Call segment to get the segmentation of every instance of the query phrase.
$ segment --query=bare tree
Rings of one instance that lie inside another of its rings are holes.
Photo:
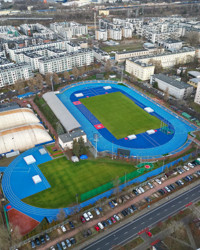
[[[198,32],[192,31],[193,32],[189,32],[187,36],[186,35],[187,41],[191,46],[197,46],[199,44],[200,40],[200,36]]]
[[[18,226],[15,226],[12,231],[12,245],[16,244],[21,240],[22,236],[20,232],[20,230]]]
[[[164,93],[164,99],[166,102],[169,98],[169,88],[167,87]]]
[[[58,75],[55,73],[53,73],[53,81],[56,85],[57,84],[60,82]]]
[[[5,250],[9,249],[10,245],[11,241],[10,243],[10,237],[8,232],[4,226],[2,224],[0,227],[0,248],[1,250]]]
[[[114,192],[113,192],[117,197],[117,199],[120,192],[119,186],[120,184],[120,180],[118,176],[113,180]]]
[[[57,218],[59,221],[63,221],[66,217],[66,214],[63,208],[61,208],[60,210],[59,208],[59,213],[57,214]]]
[[[79,75],[80,77],[80,72],[77,68],[76,66],[74,69],[73,67],[72,73],[76,79]]]
[[[27,82],[27,84],[29,88],[30,91],[35,91],[35,87],[37,83],[35,78],[30,78]]]
[[[19,91],[18,92],[18,94],[24,94],[25,92],[25,81],[23,80],[17,80],[15,83],[15,90]]]
[[[68,71],[65,71],[63,74],[64,79],[66,80],[70,80],[70,75]]]
[[[107,60],[105,66],[105,71],[108,72],[111,70],[111,61],[109,60]]]
[[[47,73],[45,76],[45,80],[47,85],[50,86],[52,85],[52,73]]]

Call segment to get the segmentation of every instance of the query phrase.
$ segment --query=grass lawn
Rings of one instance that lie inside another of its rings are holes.
[[[143,49],[143,43],[139,42],[140,43],[123,44],[118,45],[114,46],[102,46],[101,49],[107,52],[115,51],[122,52],[123,50],[130,51],[138,50]]]
[[[66,207],[76,201],[76,194],[80,195],[91,190],[100,186],[108,182],[116,179],[116,177],[120,177],[127,173],[133,172],[136,168],[131,164],[113,161],[109,159],[104,159],[81,161],[78,163],[73,163],[69,161],[64,157],[62,157],[40,165],[38,166],[52,187],[33,195],[23,199],[24,202],[37,207],[46,208],[57,208]]]
[[[144,132],[150,129],[158,129],[160,126],[160,120],[154,116],[151,115],[138,106],[130,99],[120,92],[116,92],[114,93],[96,96],[93,97],[80,99],[81,103],[83,103],[87,108],[106,128],[118,139],[125,137],[132,134],[139,134]]]

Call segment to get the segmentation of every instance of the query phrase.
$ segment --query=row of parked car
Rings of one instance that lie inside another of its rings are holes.
[[[46,235],[42,235],[39,237],[35,238],[35,240],[32,240],[31,243],[31,248],[33,248],[33,249],[37,247],[35,246],[40,246],[41,244],[45,244],[46,242],[50,240],[50,238],[48,234],[44,234]]]
[[[133,213],[137,210],[137,208],[134,204],[129,207],[123,210],[119,213],[118,214],[114,214],[113,216],[108,219],[104,221],[100,222],[94,227],[96,231],[98,231],[102,230],[106,227],[116,223],[116,222],[121,220],[122,219],[126,216]]]
[[[94,218],[94,217],[91,211],[87,211],[89,212],[85,212],[81,217],[82,218],[80,218],[82,223],[88,222],[89,221]],[[99,213],[102,212],[102,208],[100,206],[99,208],[95,208],[94,210],[97,216],[101,214]]]
[[[167,186],[162,189],[159,189],[158,192],[162,195],[166,194],[164,193],[169,193],[174,190],[176,189],[176,185],[178,187],[183,185],[187,182],[191,181],[195,178],[193,177],[199,177],[200,175],[200,171],[198,171],[193,174],[192,175],[188,175],[179,180],[178,180],[173,184],[171,184]]]
[[[69,239],[64,240],[66,241],[61,241],[61,242],[56,244],[56,246],[52,246],[51,245],[50,250],[56,250],[56,249],[60,250],[64,250],[68,248],[69,248],[75,244],[76,244],[76,239],[73,237]]]

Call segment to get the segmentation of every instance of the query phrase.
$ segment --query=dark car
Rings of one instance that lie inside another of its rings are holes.
[[[104,221],[102,221],[103,226],[106,227],[109,225]]]
[[[176,186],[181,186],[181,183],[178,181],[174,182],[178,185]]]
[[[133,192],[135,195],[139,195],[139,193],[134,189],[133,188]]]
[[[112,202],[110,202],[108,203],[111,208],[114,208],[115,207]]]
[[[151,199],[149,197],[145,197],[146,202],[149,203],[151,202]]]
[[[40,245],[40,241],[39,238],[37,238],[36,237],[35,242],[38,247]]]
[[[170,185],[174,190],[176,188],[174,184],[170,184]]]
[[[41,235],[40,238],[41,244],[45,244],[45,239],[43,235]]]
[[[166,194],[164,193],[166,192],[162,189],[159,189],[158,192],[162,195]]]
[[[166,186],[172,191],[174,190],[172,186],[171,188],[171,185]]]
[[[70,241],[72,245],[76,243],[76,241],[74,237],[73,237],[69,239],[71,240]]]
[[[62,249],[59,243],[56,244],[58,250],[62,250]]]
[[[133,204],[132,203],[131,207],[134,211],[137,210],[137,207]]]
[[[69,221],[69,224],[72,229],[74,229],[75,228],[73,222],[71,221]]]

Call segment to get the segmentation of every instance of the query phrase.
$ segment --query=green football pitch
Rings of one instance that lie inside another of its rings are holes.
[[[23,202],[27,203],[33,206],[44,208],[59,208],[66,207],[71,204],[75,204],[76,200],[76,193],[79,197],[79,202],[81,194],[82,194],[107,183],[108,182],[116,180],[117,177],[121,177],[127,174],[136,170],[135,166],[125,162],[119,162],[113,161],[109,159],[104,159],[81,161],[77,163],[73,163],[65,158],[66,157],[62,157],[39,165],[39,167],[51,186],[50,188],[23,199]]]
[[[151,115],[138,106],[130,99],[126,96],[120,92],[113,93],[86,98],[80,99],[81,103],[85,105],[85,106],[117,139],[120,139],[128,136],[129,135],[142,133],[150,129],[156,129],[160,128],[160,120],[154,116]]]

